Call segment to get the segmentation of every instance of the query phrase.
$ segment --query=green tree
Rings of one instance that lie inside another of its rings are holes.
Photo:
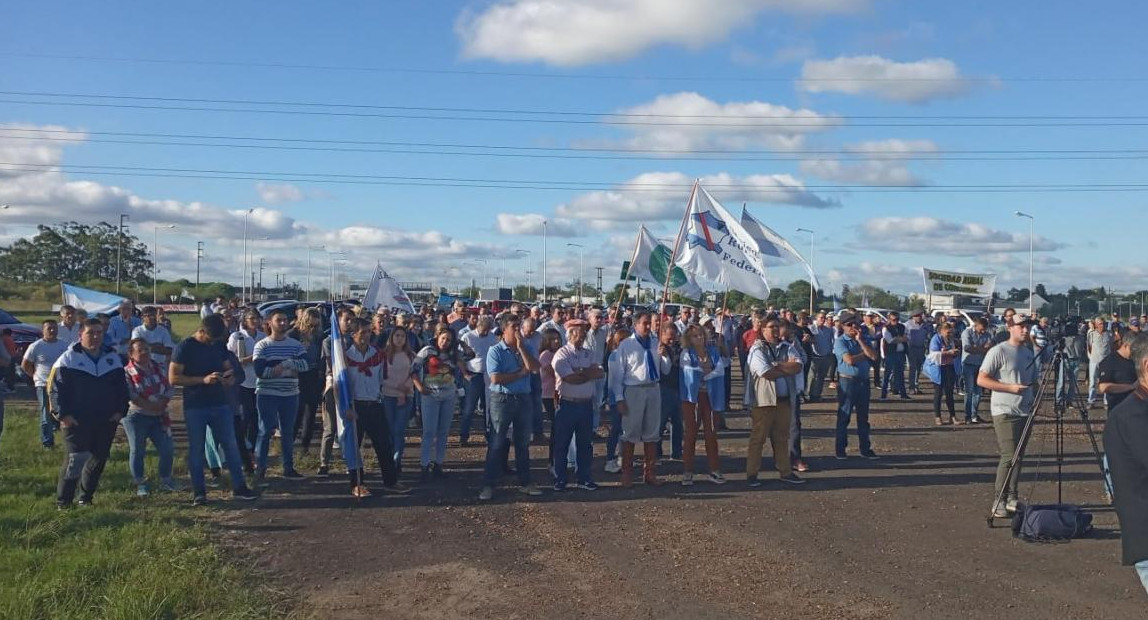
[[[147,246],[135,236],[119,231],[117,226],[104,222],[94,225],[67,222],[55,225],[39,225],[37,234],[31,239],[19,239],[9,246],[0,248],[0,272],[7,278],[21,282],[69,281],[78,282],[100,279],[115,282],[117,273],[117,253],[120,253],[120,281],[151,284],[151,262]]]

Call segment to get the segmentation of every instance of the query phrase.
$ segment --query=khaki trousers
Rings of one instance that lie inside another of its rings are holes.
[[[792,473],[788,444],[791,420],[790,404],[786,402],[776,406],[751,408],[752,427],[748,444],[746,470],[748,478],[756,478],[761,465],[764,442],[768,436],[771,443],[775,464],[780,476],[784,477]]]

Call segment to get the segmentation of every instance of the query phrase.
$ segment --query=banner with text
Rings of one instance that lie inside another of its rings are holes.
[[[979,297],[991,297],[995,289],[997,274],[973,274],[942,271],[922,268],[926,294],[933,295],[967,295]]]

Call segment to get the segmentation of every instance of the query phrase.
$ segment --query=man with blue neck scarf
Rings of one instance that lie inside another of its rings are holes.
[[[622,415],[622,487],[632,487],[635,444],[644,444],[644,481],[652,486],[661,484],[655,474],[657,443],[660,439],[661,399],[659,380],[662,375],[670,370],[670,361],[660,350],[658,339],[652,334],[652,314],[643,310],[635,316],[633,336],[620,343],[610,361],[608,374],[610,399]]]

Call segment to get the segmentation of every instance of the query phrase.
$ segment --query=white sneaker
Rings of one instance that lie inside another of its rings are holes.
[[[723,475],[719,472],[711,472],[709,475],[709,479],[712,483],[720,485],[725,484],[726,480]]]
[[[1014,499],[1009,499],[1006,504],[1006,509],[1008,513],[1015,513],[1017,509],[1018,500]]]
[[[995,503],[992,514],[993,518],[999,518],[1003,519],[1009,517],[1009,512],[1008,512],[1006,504],[1002,502]]]
[[[694,483],[694,474],[688,472],[683,474],[682,480],[681,482],[682,486],[692,486]]]
[[[621,467],[620,460],[616,459],[607,461],[605,465],[605,471],[608,473],[615,474],[621,472]]]
[[[479,500],[484,501],[488,501],[492,499],[494,492],[493,488],[489,486],[484,486],[479,495]]]

